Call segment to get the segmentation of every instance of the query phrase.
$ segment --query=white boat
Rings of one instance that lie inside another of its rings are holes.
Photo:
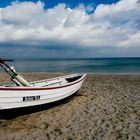
[[[31,82],[28,83],[25,79],[14,70],[13,67],[10,67],[4,62],[8,60],[4,60],[0,59],[0,66],[12,77],[12,81],[13,81],[16,83],[12,85],[6,85],[0,86],[0,110],[11,109],[17,108],[28,107],[33,106],[40,105],[57,101],[65,98],[77,92],[81,87],[84,80],[86,76],[86,74],[75,74],[58,77],[54,78],[37,81]],[[9,68],[7,70],[5,67],[5,66]]]

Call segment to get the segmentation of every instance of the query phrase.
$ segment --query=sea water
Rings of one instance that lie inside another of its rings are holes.
[[[13,65],[16,69],[17,71],[22,72],[59,72],[72,73],[76,72],[80,73],[84,73],[103,74],[140,74],[140,58],[88,58],[84,59],[16,59],[12,62],[8,62],[9,65]],[[0,69],[1,72],[3,70],[1,69]]]

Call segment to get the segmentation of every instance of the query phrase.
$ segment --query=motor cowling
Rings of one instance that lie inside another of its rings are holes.
[[[14,78],[15,79],[23,86],[28,87],[30,86],[29,82],[26,81],[21,75],[17,74]]]
[[[19,86],[23,86],[28,87],[30,86],[29,82],[26,81],[22,76],[18,74],[13,66],[10,66],[10,69],[7,70],[10,75],[11,76],[13,81]]]

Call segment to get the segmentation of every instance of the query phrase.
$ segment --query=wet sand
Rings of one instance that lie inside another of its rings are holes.
[[[52,105],[46,105],[36,110],[24,110],[21,114],[17,112],[12,112],[4,114],[0,112],[0,140],[56,140],[68,140],[72,139],[77,140],[122,140],[139,140],[140,138],[140,76],[123,76],[115,75],[117,76],[107,75],[88,75],[80,91],[72,97]],[[34,80],[43,79],[63,74],[34,73],[24,73],[25,78],[30,81]],[[7,75],[0,74],[0,84],[5,83],[3,84],[9,83]]]

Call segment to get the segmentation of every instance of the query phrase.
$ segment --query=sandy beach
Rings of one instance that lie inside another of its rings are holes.
[[[86,79],[80,91],[76,94],[70,98],[59,103],[47,106],[39,110],[28,112],[24,111],[21,115],[17,113],[13,112],[5,114],[2,112],[0,112],[0,140],[64,140],[103,140],[140,140],[140,76],[136,76],[110,75],[95,75],[89,74]],[[54,77],[60,75],[64,75],[61,73],[57,74],[39,73],[23,73],[24,77],[29,81]],[[0,73],[0,84],[10,83],[7,75]]]

